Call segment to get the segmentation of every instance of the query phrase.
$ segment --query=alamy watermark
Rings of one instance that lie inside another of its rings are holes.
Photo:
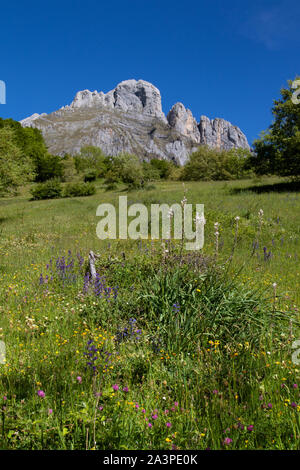
[[[297,340],[292,343],[292,348],[295,349],[295,350],[292,355],[292,362],[297,365],[299,365],[300,363],[300,340]]]
[[[0,80],[0,104],[6,104],[6,85],[4,81]]]
[[[5,364],[6,358],[6,347],[4,342],[2,341],[0,341],[0,364]]]
[[[154,240],[163,239],[188,240],[185,244],[186,250],[200,250],[204,244],[204,227],[205,223],[204,214],[204,204],[195,204],[195,211],[192,203],[188,205],[185,197],[181,203],[176,203],[171,205],[165,204],[151,204],[150,211],[143,203],[137,203],[133,204],[128,207],[127,200],[127,196],[119,196],[118,219],[118,235],[117,232],[117,212],[114,205],[107,203],[100,204],[97,209],[96,215],[103,218],[97,223],[96,232],[99,239],[130,239],[134,240],[141,239],[150,239]],[[128,218],[132,218],[129,222]]]

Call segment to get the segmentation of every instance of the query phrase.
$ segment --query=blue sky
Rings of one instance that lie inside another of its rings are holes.
[[[19,120],[34,113],[51,112],[72,101],[76,92],[83,89],[109,91],[121,81],[132,78],[148,80],[161,90],[163,110],[166,114],[175,102],[180,101],[192,111],[197,121],[203,113],[211,118],[221,117],[240,127],[247,136],[250,143],[270,124],[272,100],[278,97],[280,88],[286,85],[286,81],[300,74],[300,0],[256,1],[187,0],[181,1],[171,0],[83,1],[74,0],[12,1],[0,5],[0,39],[1,47],[0,80],[6,81],[7,91],[6,105],[0,104],[0,117]]]

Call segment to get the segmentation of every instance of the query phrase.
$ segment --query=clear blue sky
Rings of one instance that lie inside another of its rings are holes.
[[[132,78],[150,81],[161,90],[163,110],[166,114],[175,102],[180,101],[191,110],[198,121],[202,113],[212,118],[222,117],[239,126],[246,134],[250,143],[270,124],[272,100],[279,96],[279,89],[300,73],[300,0],[251,1],[153,0],[114,0],[108,1],[88,0],[14,1],[0,3],[0,41],[1,47],[0,80],[5,80],[7,87],[7,104],[0,106],[0,117],[19,120],[34,113],[51,112],[72,101],[76,92],[83,89],[109,91],[121,81]]]

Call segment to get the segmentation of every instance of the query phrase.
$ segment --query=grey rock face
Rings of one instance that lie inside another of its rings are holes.
[[[77,154],[82,146],[89,145],[101,147],[105,154],[114,155],[123,152],[135,153],[142,159],[148,160],[154,157],[164,159],[172,160],[182,165],[186,162],[190,153],[196,150],[202,143],[213,147],[229,149],[233,147],[249,148],[248,141],[239,128],[222,119],[211,120],[203,115],[198,125],[190,110],[186,109],[182,103],[176,103],[172,108],[166,118],[162,110],[160,92],[155,86],[148,82],[141,80],[128,80],[122,82],[114,89],[105,94],[101,92],[85,90],[77,93],[72,103],[48,115],[44,113],[40,115],[35,114],[20,122],[24,127],[29,126],[39,128],[42,132],[50,152],[54,154],[62,155],[66,153]]]
[[[140,114],[144,114],[156,117],[166,122],[166,117],[162,111],[161,102],[161,96],[159,90],[150,83],[142,80],[137,81],[132,79],[132,80],[123,81],[113,90],[105,94],[102,92],[98,93],[97,91],[91,92],[88,90],[81,91],[77,93],[74,100],[70,106],[72,109],[85,107],[104,106],[113,109],[119,109],[125,112],[134,112]]]
[[[137,81],[135,80],[128,80],[120,83],[113,92],[113,95],[115,99],[114,107],[126,112],[131,111],[144,114],[158,118],[165,122],[166,122],[166,117],[162,111],[161,102],[161,96],[159,90],[151,84],[142,80]]]
[[[218,118],[211,120],[205,116],[201,116],[199,125],[199,129],[201,138],[201,143],[209,146],[228,150],[232,148],[240,148],[249,149],[249,145],[246,137],[238,127],[234,126],[229,122],[223,119]]]
[[[197,123],[190,110],[185,108],[182,103],[176,103],[169,112],[167,116],[168,124],[181,134],[184,135],[192,140],[197,143],[200,143],[200,134]]]

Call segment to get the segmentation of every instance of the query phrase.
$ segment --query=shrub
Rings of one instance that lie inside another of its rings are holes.
[[[61,162],[63,169],[63,175],[62,180],[65,182],[70,182],[80,178],[77,172],[75,164],[75,160],[74,157],[68,154],[66,154],[61,158]]]
[[[249,171],[246,170],[246,166],[250,153],[248,150],[242,149],[221,150],[210,148],[207,146],[201,146],[196,152],[192,153],[189,160],[183,169],[181,177],[182,180],[192,180],[196,181],[203,180],[228,180],[237,179],[249,176]]]
[[[63,195],[65,197],[76,197],[89,196],[95,194],[96,190],[95,186],[92,184],[88,182],[78,182],[74,183],[68,183],[65,187]]]
[[[33,178],[33,168],[31,160],[25,155],[22,152],[15,142],[15,137],[11,128],[5,127],[0,128],[0,194],[3,195],[10,192],[10,191],[15,192],[19,186],[25,183]]]
[[[57,179],[51,179],[43,183],[39,183],[34,186],[31,190],[32,198],[32,200],[36,200],[49,199],[60,198],[62,195],[62,187],[60,181]]]
[[[97,176],[103,176],[106,171],[106,158],[104,154],[100,148],[91,146],[86,146],[81,148],[80,154],[75,156],[74,161],[75,159],[75,165],[78,172],[83,172],[91,169],[95,170]]]
[[[95,181],[97,177],[97,173],[96,170],[92,169],[87,169],[84,173],[84,181],[87,182],[91,182]]]
[[[166,160],[162,160],[155,158],[154,158],[150,161],[150,166],[151,164],[152,168],[157,170],[161,179],[168,179],[170,176],[173,169],[175,165],[171,162]]]
[[[116,190],[118,186],[117,183],[113,182],[106,182],[105,190],[107,191],[111,191]]]
[[[150,163],[146,162],[143,162],[143,173],[144,181],[146,182],[151,181],[155,181],[160,179],[160,174],[158,169],[153,167]]]
[[[111,167],[106,176],[105,184],[111,184],[121,182],[127,184],[129,189],[138,188],[142,186],[144,182],[143,168],[137,156],[133,154],[124,153],[116,156],[111,159]]]
[[[50,179],[62,179],[64,171],[63,166],[63,162],[61,157],[56,155],[52,155],[48,153],[43,153],[37,151],[32,158],[34,165],[35,175],[35,182],[44,182]]]

